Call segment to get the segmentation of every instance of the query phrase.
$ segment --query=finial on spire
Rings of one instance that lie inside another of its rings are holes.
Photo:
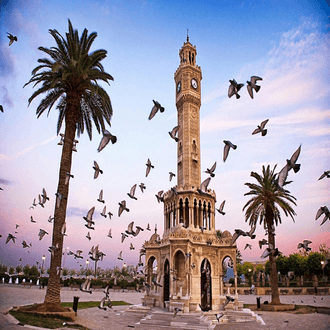
[[[187,28],[187,42],[189,42],[189,37],[188,32],[189,30]]]

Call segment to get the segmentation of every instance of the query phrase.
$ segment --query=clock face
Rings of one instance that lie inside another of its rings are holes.
[[[191,82],[192,87],[195,89],[197,89],[198,85],[197,80],[196,79],[192,79]]]
[[[177,85],[177,93],[179,93],[181,89],[181,81],[179,81]]]

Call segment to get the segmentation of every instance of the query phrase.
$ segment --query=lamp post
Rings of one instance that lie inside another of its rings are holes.
[[[252,269],[250,268],[249,267],[248,272],[249,285],[251,288],[252,283],[252,280],[251,275]]]
[[[325,261],[323,260],[321,260],[321,264],[323,272],[323,281],[325,282],[324,268]]]
[[[86,275],[87,277],[87,273],[89,264],[89,260],[86,260]]]
[[[42,257],[42,270],[41,268],[43,274],[44,271],[44,262],[46,258],[46,257],[44,254]]]

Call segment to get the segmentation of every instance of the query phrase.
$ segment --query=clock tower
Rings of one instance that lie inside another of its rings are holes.
[[[189,42],[189,38],[187,35],[187,40],[183,45],[179,52],[180,64],[174,76],[176,87],[176,103],[178,118],[178,124],[180,127],[178,131],[178,137],[179,139],[177,149],[177,186],[186,189],[190,189],[194,187],[199,187],[201,182],[200,161],[200,117],[201,95],[201,85],[202,75],[201,68],[196,65],[196,56],[197,54],[196,47]]]

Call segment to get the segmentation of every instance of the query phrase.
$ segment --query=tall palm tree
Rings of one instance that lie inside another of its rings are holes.
[[[38,59],[39,65],[32,72],[32,78],[24,86],[34,82],[34,86],[42,84],[32,95],[29,99],[29,104],[40,94],[47,93],[38,106],[36,112],[38,119],[48,108],[48,115],[55,103],[58,111],[57,135],[65,121],[65,135],[61,158],[57,192],[63,196],[58,208],[55,204],[52,245],[58,247],[51,258],[49,279],[43,307],[50,306],[60,308],[60,275],[57,269],[61,267],[63,244],[63,237],[61,233],[61,228],[65,222],[69,188],[69,184],[65,184],[67,173],[71,173],[73,143],[77,132],[78,137],[83,133],[85,128],[91,141],[92,137],[92,123],[93,121],[98,132],[105,129],[105,121],[110,125],[112,114],[112,108],[110,99],[107,93],[97,82],[101,80],[107,83],[113,79],[111,75],[105,72],[100,62],[106,58],[107,51],[102,49],[88,53],[97,35],[96,31],[89,35],[86,28],[79,39],[77,30],[73,29],[71,22],[68,20],[69,31],[66,35],[66,39],[56,30],[48,30],[56,42],[56,47],[47,48],[39,47],[39,49],[49,55],[50,59],[46,58]]]
[[[245,185],[249,187],[250,191],[244,195],[252,195],[253,197],[247,202],[243,208],[243,212],[246,208],[245,217],[245,221],[249,221],[250,226],[256,225],[259,217],[259,223],[263,224],[268,233],[268,242],[275,250],[275,233],[273,229],[281,222],[280,208],[286,216],[290,216],[293,221],[296,214],[290,203],[296,205],[294,196],[290,195],[290,192],[278,186],[276,182],[276,174],[274,173],[276,166],[271,171],[269,164],[266,168],[262,166],[262,176],[255,172],[251,172],[251,176],[256,179],[258,183],[245,183]],[[278,285],[276,264],[274,255],[270,254],[269,258],[270,264],[271,276],[272,304],[281,304],[278,291]]]

